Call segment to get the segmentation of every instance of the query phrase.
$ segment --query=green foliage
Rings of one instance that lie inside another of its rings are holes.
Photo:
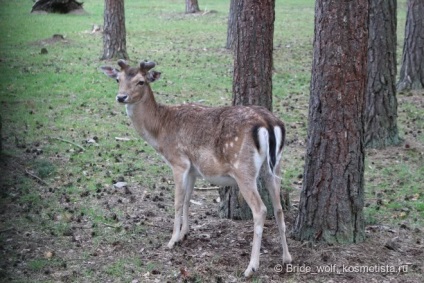
[[[372,165],[368,165],[368,170],[366,170],[366,175],[371,182],[367,183],[365,213],[368,224],[387,223],[397,223],[400,221],[406,222],[413,227],[422,227],[423,214],[422,209],[424,201],[424,197],[422,190],[424,167],[422,160],[422,155],[417,155],[412,151],[407,151],[408,156],[399,156],[400,162],[386,167],[382,166],[386,160],[375,160]],[[404,162],[405,160],[414,162]]]
[[[56,171],[55,165],[50,162],[51,161],[45,160],[36,160],[34,163],[35,170],[37,171],[37,175],[42,179],[44,179],[53,175]]]

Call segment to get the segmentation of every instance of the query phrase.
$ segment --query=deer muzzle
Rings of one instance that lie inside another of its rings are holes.
[[[126,95],[117,95],[116,100],[118,101],[116,102],[123,103],[126,101],[126,100],[128,96]]]

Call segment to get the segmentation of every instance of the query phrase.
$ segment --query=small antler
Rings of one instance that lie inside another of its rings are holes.
[[[121,71],[124,70],[126,70],[129,66],[126,62],[125,60],[121,59],[119,60],[118,60],[117,64],[121,67]]]
[[[140,63],[140,69],[141,73],[146,74],[150,69],[154,68],[156,64],[153,62],[143,61],[141,62]]]

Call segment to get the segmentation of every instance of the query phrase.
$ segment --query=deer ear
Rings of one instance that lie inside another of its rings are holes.
[[[160,79],[161,75],[161,73],[156,71],[149,71],[146,77],[149,82],[153,82],[159,79]]]
[[[109,66],[102,66],[100,69],[102,70],[104,74],[111,78],[116,79],[117,79],[119,71],[116,69]]]

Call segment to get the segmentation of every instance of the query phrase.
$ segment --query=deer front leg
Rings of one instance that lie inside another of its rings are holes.
[[[177,167],[179,168],[172,168],[174,177],[175,185],[175,197],[174,204],[175,214],[173,232],[171,239],[168,244],[168,248],[172,249],[176,242],[180,240],[181,228],[181,223],[184,203],[186,192],[185,188],[186,188],[187,179],[188,175],[188,169]]]

